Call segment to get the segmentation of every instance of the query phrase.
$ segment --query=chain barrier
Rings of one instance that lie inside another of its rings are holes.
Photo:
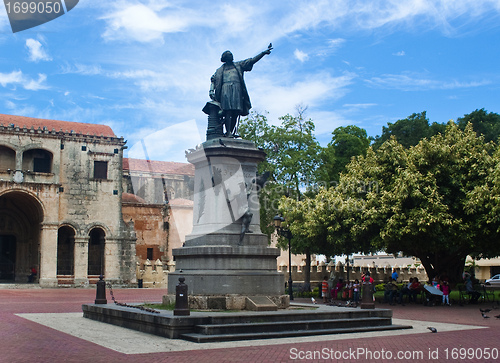
[[[130,305],[125,303],[121,303],[117,301],[116,300],[113,293],[112,286],[110,283],[107,283],[107,287],[109,288],[110,295],[112,299],[113,303],[119,306],[134,308],[144,311],[153,313],[160,314],[161,312],[157,310],[143,306],[137,305]]]

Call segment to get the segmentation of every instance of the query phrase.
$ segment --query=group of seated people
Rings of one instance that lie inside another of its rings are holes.
[[[424,304],[435,305],[438,300],[442,300],[442,305],[450,305],[449,296],[451,290],[447,278],[440,279],[436,277],[427,285],[422,284],[417,277],[412,277],[408,283],[404,285],[399,289],[395,279],[393,279],[385,285],[384,302],[389,302],[392,306],[396,300],[400,304],[404,305],[403,300],[405,295],[408,296],[408,302],[417,302],[418,296],[423,292]]]
[[[384,298],[384,302],[394,305],[396,302],[400,304],[404,305],[404,297],[408,296],[408,303],[416,303],[418,297],[422,294],[424,304],[435,305],[438,301],[444,305],[450,305],[449,295],[451,290],[447,277],[434,277],[431,282],[426,285],[421,283],[417,277],[411,277],[408,282],[402,286],[397,284],[397,280],[398,276],[396,272],[392,273],[390,281],[385,284]],[[340,293],[342,298],[351,300],[358,301],[360,296],[360,283],[357,279],[353,282],[345,282],[340,278],[330,291],[330,295],[332,299],[338,299]],[[469,303],[477,303],[482,294],[474,289],[470,274],[464,272],[464,288],[469,297]],[[363,274],[361,281],[368,281],[373,283],[373,277]],[[324,283],[327,283],[326,276]]]
[[[469,302],[474,304],[477,303],[481,295],[478,291],[475,290],[473,284],[471,275],[469,273],[465,272],[463,276],[465,285],[465,289],[468,294],[469,294],[470,298]]]
[[[397,299],[398,304],[403,304],[403,298],[405,295],[408,296],[408,302],[417,302],[417,297],[424,289],[423,285],[419,281],[418,277],[413,277],[409,279],[409,282],[400,289],[399,289],[396,281],[392,277],[390,282],[386,284],[384,294],[384,302],[389,302],[392,306]]]

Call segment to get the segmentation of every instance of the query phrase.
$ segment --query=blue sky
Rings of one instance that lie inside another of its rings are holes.
[[[184,151],[205,140],[207,116],[200,111],[207,101],[211,75],[220,65],[220,55],[225,50],[230,49],[237,60],[255,56],[272,42],[275,49],[244,75],[255,112],[268,113],[269,122],[277,124],[279,115],[295,114],[297,106],[307,107],[306,116],[316,123],[316,138],[325,146],[331,139],[331,133],[336,127],[353,124],[363,128],[372,136],[379,135],[386,124],[425,110],[430,121],[445,122],[481,108],[500,114],[499,92],[500,88],[500,0],[464,0],[268,1],[121,1],[81,0],[73,10],[50,22],[28,30],[12,33],[4,6],[0,6],[0,113],[72,121],[105,124],[111,126],[116,134],[128,140],[127,156],[169,161],[185,161]]]

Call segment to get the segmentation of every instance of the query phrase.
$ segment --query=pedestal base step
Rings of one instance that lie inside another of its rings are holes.
[[[209,342],[306,336],[401,329],[408,329],[412,326],[392,325],[392,311],[385,309],[363,310],[359,309],[322,306],[315,308],[303,305],[296,308],[282,310],[257,312],[253,311],[241,312],[207,312],[193,311],[190,316],[174,316],[172,311],[165,311],[158,313],[143,311],[126,306],[117,306],[113,304],[89,304],[82,305],[83,317],[173,339],[185,339],[200,343]]]
[[[390,319],[376,318],[370,318],[368,319],[347,319],[343,321],[337,320],[333,325],[331,320],[327,321],[294,322],[291,324],[261,323],[263,324],[232,324],[224,326],[207,325],[195,326],[195,333],[187,333],[180,336],[183,339],[199,343],[263,339],[320,335],[352,333],[406,329],[411,329],[411,326],[392,325]],[[266,331],[269,327],[283,329],[276,331]]]

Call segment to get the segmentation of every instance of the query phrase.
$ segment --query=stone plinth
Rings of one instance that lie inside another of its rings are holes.
[[[375,309],[375,304],[373,298],[373,284],[368,282],[363,282],[362,287],[362,301],[360,307],[362,309]]]
[[[176,264],[176,271],[169,273],[168,282],[169,295],[174,295],[176,282],[180,276],[184,276],[190,296],[225,296],[229,295],[250,296],[280,296],[284,294],[284,275],[277,271],[277,258],[280,254],[279,249],[268,247],[268,237],[260,231],[258,185],[256,176],[258,163],[264,160],[266,153],[256,148],[250,141],[222,138],[207,141],[195,150],[188,154],[188,159],[195,167],[193,226],[192,233],[186,236],[186,241],[183,247],[172,251]]]

